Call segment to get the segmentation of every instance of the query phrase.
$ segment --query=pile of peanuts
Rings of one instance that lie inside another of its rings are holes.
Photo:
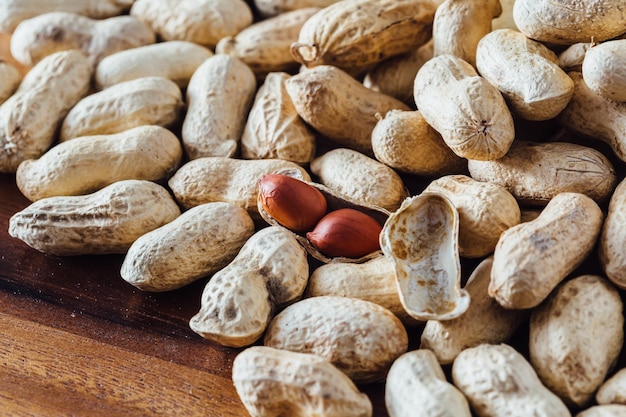
[[[53,255],[124,254],[119,277],[143,291],[168,292],[202,279],[206,281],[199,311],[189,321],[190,329],[210,342],[239,349],[231,371],[237,393],[251,416],[373,416],[372,402],[359,386],[384,381],[384,403],[390,417],[429,416],[626,416],[626,370],[623,358],[626,273],[626,77],[626,4],[623,0],[139,0],[7,0],[0,6],[0,31],[11,35],[10,54],[27,72],[0,60],[0,172],[14,175],[19,190],[33,203],[10,218],[9,234],[39,251]],[[509,342],[519,332],[529,334],[522,350]]]

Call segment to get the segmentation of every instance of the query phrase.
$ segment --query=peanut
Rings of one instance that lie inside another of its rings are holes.
[[[11,38],[11,52],[14,58],[23,65],[32,66],[50,54],[64,50],[77,49],[86,55],[94,66],[103,58],[116,52],[154,43],[156,39],[154,32],[142,22],[130,16],[118,16],[100,20],[94,19],[74,13],[62,12],[50,12],[28,19],[20,23],[16,28]]]
[[[165,41],[180,40],[196,43],[212,49],[221,38],[235,34],[251,24],[253,20],[252,11],[246,2],[241,0],[135,0],[130,10],[130,15],[145,23]]]
[[[290,352],[263,346],[254,346],[246,349],[237,355],[233,363],[233,381],[239,397],[252,417],[280,416],[309,417],[316,415],[328,417],[372,417],[372,405],[366,394],[361,393],[350,379],[328,361],[316,355],[303,353]]]
[[[178,167],[182,159],[182,147],[177,137],[166,129],[159,126],[141,126],[117,134],[94,136],[87,136],[60,143],[49,150],[38,159],[29,159],[22,162],[18,167],[16,174],[17,185],[24,196],[33,201],[52,196],[68,196],[90,193],[118,181],[127,179],[150,180],[155,181],[168,178]]]
[[[184,148],[190,159],[213,156],[233,157],[238,150],[240,141],[246,122],[246,117],[251,106],[256,92],[256,79],[250,68],[237,58],[222,54],[217,54],[203,62],[196,70],[190,79],[186,94],[187,102],[187,112],[184,119],[182,129],[182,139]]]
[[[509,345],[503,344],[496,345],[488,344],[482,344],[478,346],[466,349],[458,355],[452,367],[452,378],[454,383],[466,396],[472,409],[478,417],[508,416],[513,417],[543,416],[548,417],[566,417],[572,415],[566,406],[559,398],[543,385],[531,365],[522,355]]]
[[[626,39],[620,39],[604,42],[598,45],[594,45],[588,49],[584,57],[582,65],[582,72],[584,81],[590,89],[606,99],[622,102],[626,102]]]
[[[416,410],[419,410],[419,416],[428,417],[471,417],[468,401],[460,391],[446,380],[446,377],[433,352],[423,349],[407,352],[395,360],[388,373],[385,388],[385,404],[390,417],[407,417],[416,415]]]
[[[408,349],[408,338],[405,328],[396,316],[388,310],[376,304],[366,301],[352,298],[329,296],[321,296],[301,300],[289,306],[275,316],[270,323],[264,337],[264,345],[270,347],[303,353],[313,353],[327,359],[351,378],[356,383],[362,383],[382,380],[395,359]]]
[[[55,141],[58,127],[70,109],[88,92],[92,70],[86,58],[79,51],[63,51],[49,56],[29,71],[14,94],[0,106],[0,172],[15,172],[22,161],[40,157]]]
[[[45,198],[37,201],[12,216],[9,223],[9,234],[23,241],[31,247],[41,252],[60,256],[98,254],[124,254],[136,239],[148,232],[172,221],[180,215],[180,209],[165,188],[153,182],[142,180],[125,180],[116,182],[93,193],[80,196],[57,196]]]
[[[479,76],[471,65],[465,61],[452,55],[439,55],[426,62],[417,73],[414,85],[414,99],[418,109],[426,121],[441,134],[446,144],[460,157],[479,160],[493,160],[504,156],[513,142],[515,134],[512,116],[501,93],[485,79]]]
[[[597,403],[602,405],[617,404],[626,405],[626,368],[622,368],[609,378],[604,381],[597,391],[595,397]]]
[[[22,75],[18,69],[13,65],[7,62],[0,61],[0,105],[6,101],[15,91],[18,87],[22,79]]]
[[[591,252],[600,233],[603,220],[603,213],[595,202],[584,194],[576,193],[561,193],[552,198],[538,217],[534,220],[511,227],[502,234],[495,249],[489,293],[493,297],[505,308],[521,309],[532,308],[540,304],[563,279],[585,260]]]
[[[574,278],[559,286],[542,305],[532,310],[530,323],[529,348],[530,361],[542,382],[568,405],[582,407],[590,404],[593,396],[618,358],[624,342],[624,317],[622,313],[623,305],[617,290],[608,280],[595,275],[583,275]]]
[[[626,406],[617,404],[611,404],[607,405],[599,405],[593,406],[577,414],[576,417],[626,417]]]
[[[132,128],[144,125],[157,125],[165,127],[169,127],[180,118],[184,105],[180,88],[172,81],[162,77],[144,77],[117,84],[111,87],[83,98],[69,111],[61,126],[60,135],[60,140],[64,141],[82,136],[86,136],[119,133]]]
[[[148,291],[159,292],[174,290],[218,271],[232,261],[244,244],[254,234],[254,223],[246,211],[242,208],[231,203],[216,202],[201,205],[191,208],[169,223],[143,235],[132,244],[123,261],[120,274],[123,279],[137,288]]]
[[[250,345],[260,338],[266,329],[274,311],[299,299],[306,286],[309,268],[306,252],[291,233],[281,227],[268,227],[260,230],[247,240],[234,259],[225,267],[214,274],[206,285],[202,294],[200,311],[189,320],[190,329],[204,337],[225,346],[238,347]]]
[[[243,159],[269,159],[276,158],[294,162],[303,165],[309,163],[314,158],[316,149],[316,136],[298,114],[294,105],[286,89],[285,82],[291,75],[280,72],[272,72],[267,75],[262,85],[258,90],[253,104],[248,116],[241,139],[241,154]]]
[[[598,248],[599,259],[600,265],[610,281],[621,289],[626,289],[626,257],[624,251],[626,236],[624,233],[624,208],[626,205],[626,181],[622,180],[616,188],[613,193],[610,200],[606,217],[599,239]]]
[[[323,8],[341,0],[252,0],[253,3],[258,12],[265,18],[300,9],[312,7]]]
[[[590,42],[582,42],[571,45],[564,50],[558,54],[558,63],[561,68],[567,72],[573,71],[582,72],[582,64],[584,60],[586,53],[593,44]]]
[[[120,51],[103,58],[98,64],[95,71],[95,81],[97,89],[103,89],[122,82],[144,77],[155,76],[163,77],[172,80],[181,88],[186,88],[193,73],[204,61],[213,55],[212,51],[200,45],[185,41],[167,41],[133,48],[129,50]]]

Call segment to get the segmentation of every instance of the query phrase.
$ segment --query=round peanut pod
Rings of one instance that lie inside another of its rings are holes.
[[[22,79],[22,75],[16,67],[9,63],[5,62],[0,59],[0,105],[6,101],[15,91],[18,87]]]
[[[374,154],[377,160],[400,172],[413,175],[432,176],[462,172],[466,169],[467,161],[455,154],[446,144],[439,133],[428,124],[419,111],[392,110],[380,117],[371,134],[371,141]]]
[[[286,73],[273,72],[267,75],[263,84],[258,90],[247,119],[241,139],[241,154],[243,159],[281,159],[294,162],[303,165],[308,163],[314,158],[316,149],[316,136],[299,116],[285,86],[285,82],[290,76]]]
[[[582,72],[582,66],[586,53],[593,44],[590,42],[581,42],[572,45],[568,47],[564,50],[558,54],[558,63],[561,68],[567,72],[575,71]]]
[[[233,260],[225,267],[214,274],[203,290],[200,309],[189,321],[190,328],[203,337],[225,346],[238,347],[250,345],[260,338],[266,329],[274,311],[299,299],[305,289],[309,273],[309,267],[306,252],[289,231],[279,227],[266,227],[251,236],[243,245]]]
[[[173,81],[162,77],[144,77],[117,84],[111,87],[83,98],[69,111],[62,124],[59,137],[60,141],[64,141],[83,136],[88,136],[119,133],[143,125],[155,125],[166,127],[173,125],[179,118],[184,107],[181,90]]]
[[[303,353],[313,353],[325,358],[345,373],[356,383],[363,383],[382,380],[395,359],[408,349],[408,338],[405,328],[397,317],[388,310],[376,304],[366,301],[347,297],[321,296],[301,300],[289,306],[276,315],[269,324],[264,339],[265,346]]]
[[[58,127],[68,112],[89,91],[92,69],[86,57],[78,51],[72,50],[53,54],[43,60],[29,71],[14,94],[0,106],[0,172],[15,172],[21,162],[27,159],[39,158],[55,141]]]
[[[212,51],[200,45],[185,41],[166,41],[134,48],[114,53],[102,59],[98,64],[95,71],[95,80],[97,89],[103,89],[119,83],[139,78],[154,76],[162,77],[172,80],[181,88],[186,88],[193,73],[204,61],[213,55]]]
[[[53,196],[87,194],[120,180],[132,179],[157,181],[168,178],[178,167],[182,159],[182,147],[177,137],[168,130],[159,126],[141,126],[118,134],[95,136],[87,136],[60,143],[49,150],[38,159],[25,160],[19,166],[16,173],[16,183],[22,194],[32,201]]]
[[[244,0],[135,0],[130,10],[131,16],[147,24],[164,41],[178,40],[189,41],[213,49],[219,40],[224,37],[233,35],[253,23],[253,17],[251,9]]]
[[[420,410],[418,414],[422,416],[455,417],[471,417],[468,401],[459,389],[447,381],[444,373],[433,352],[423,349],[405,353],[395,360],[389,371],[385,386],[385,404],[390,417],[406,417],[415,416],[415,411]]]
[[[626,289],[626,256],[624,249],[626,242],[626,232],[623,227],[626,221],[624,217],[624,209],[626,206],[626,181],[622,180],[616,188],[612,195],[610,200],[606,217],[599,240],[598,251],[600,264],[604,272],[610,281],[621,289]]]
[[[41,252],[60,256],[79,255],[122,254],[126,252],[135,240],[146,233],[172,221],[180,215],[180,209],[167,190],[154,182],[142,180],[125,180],[114,183],[91,194],[76,196],[58,196],[45,198],[37,201],[12,216],[9,225],[9,234],[23,241],[31,247]]]
[[[609,100],[592,91],[585,82],[581,73],[573,71],[567,74],[573,79],[575,86],[573,95],[565,109],[555,118],[563,128],[578,135],[601,141],[608,144],[617,157],[626,162],[626,103]]]
[[[609,378],[603,382],[597,391],[595,397],[597,403],[602,405],[615,404],[620,404],[626,406],[626,368],[622,368]]]
[[[154,43],[156,39],[154,32],[142,22],[130,16],[118,16],[100,20],[94,19],[74,13],[60,12],[52,12],[43,14],[24,21],[17,26],[11,38],[11,53],[16,60],[25,66],[32,66],[50,54],[64,50],[77,49],[86,55],[94,66],[103,58],[116,52]]]
[[[291,44],[297,40],[301,28],[306,20],[321,9],[314,7],[310,7],[287,12],[262,20],[247,27],[235,35],[222,38],[217,44],[215,48],[216,53],[228,54],[241,60],[250,67],[258,79],[262,80],[269,72],[289,72],[297,69],[298,65],[291,53]]]
[[[594,394],[616,362],[623,346],[624,338],[624,328],[623,304],[617,289],[607,280],[595,275],[582,275],[566,282],[557,288],[546,301],[531,312],[529,340],[529,355],[531,364],[544,384],[570,406],[583,407],[589,405]]]
[[[223,157],[206,157],[190,161],[181,166],[169,180],[168,184],[176,199],[182,207],[188,208],[205,203],[219,201],[232,202],[246,209],[255,220],[261,219],[257,207],[258,187],[258,182],[264,174],[279,173],[286,171],[293,172],[308,181],[310,177],[306,170],[299,165],[292,162],[277,159],[257,160],[245,160]]]
[[[411,110],[406,104],[390,96],[370,90],[345,72],[336,67],[328,65],[321,65],[302,72],[289,78],[285,83],[287,91],[292,100],[298,114],[313,128],[330,139],[342,146],[359,151],[367,155],[372,155],[371,134],[377,122],[376,114],[384,114],[391,109]]]
[[[626,406],[618,404],[609,404],[605,405],[596,405],[582,411],[575,416],[577,417],[626,417]]]
[[[569,0],[556,1],[546,0],[516,0],[513,9],[513,18],[520,31],[528,37],[544,43],[560,45],[570,45],[580,42],[588,42],[593,39],[598,42],[613,38],[625,32],[626,24],[626,10],[622,1],[604,0],[585,1]]]
[[[414,98],[417,108],[428,123],[441,134],[444,141],[457,155],[468,159],[485,160],[495,160],[505,155],[513,142],[515,135],[513,119],[502,95],[497,88],[478,75],[472,66],[465,61],[452,55],[439,55],[426,62],[417,73],[414,85]]]
[[[350,74],[358,74],[366,71],[387,58],[408,52],[426,43],[431,38],[432,26],[436,5],[428,0],[344,0],[325,7],[306,21],[302,27],[297,41],[291,47],[291,52],[296,61],[310,68],[319,65],[333,65]]]
[[[371,70],[366,73],[363,79],[363,85],[371,89],[396,98],[410,105],[413,104],[413,97],[412,90],[415,77],[418,71],[425,62],[433,57],[433,44],[432,40],[417,48],[404,54],[393,57],[379,63]]]
[[[354,150],[343,148],[336,148],[325,153],[314,159],[310,165],[311,172],[319,178],[320,182],[332,190],[351,199],[384,208],[389,211],[395,211],[406,197],[408,197],[408,193],[402,179],[393,169],[374,159]]]
[[[582,68],[583,79],[590,89],[606,99],[622,102],[626,102],[626,39],[620,39],[605,42],[593,46],[588,49],[583,59]]]
[[[531,365],[523,355],[507,344],[481,344],[481,345],[463,350],[458,356],[452,367],[452,378],[454,383],[466,396],[472,409],[478,417],[507,416],[511,417],[548,416],[570,417],[571,413],[561,399],[543,385]]]
[[[251,0],[254,6],[261,16],[265,18],[300,9],[312,7],[323,8],[341,0]]]
[[[475,67],[476,63],[476,51],[479,41],[486,35],[492,31],[492,21],[501,15],[503,10],[499,0],[447,0],[440,4],[435,13],[433,25],[434,56],[450,54],[462,59]]]
[[[12,33],[18,24],[24,20],[46,13],[53,12],[65,12],[74,13],[96,19],[102,19],[120,15],[130,8],[134,0],[83,0],[79,1],[65,0],[44,1],[36,0],[4,0],[0,11],[0,32]]]
[[[218,271],[232,261],[247,240],[254,232],[254,222],[244,209],[231,203],[215,202],[197,206],[186,211],[171,222],[141,236],[130,247],[121,266],[120,275],[125,281],[142,290],[156,292],[170,291],[184,286]]]
[[[444,195],[452,202],[459,214],[459,252],[461,256],[469,258],[480,258],[493,252],[502,232],[520,223],[520,209],[516,200],[506,189],[494,183],[477,181],[464,175],[451,175],[441,177],[431,182],[423,191],[436,192]]]
[[[237,394],[252,417],[288,415],[292,417],[307,417],[315,415],[322,415],[326,417],[372,417],[372,405],[367,395],[361,392],[347,376],[328,361],[318,355],[285,351],[263,346],[254,346],[244,350],[236,356],[233,362],[232,378]]]
[[[182,129],[182,138],[184,149],[190,159],[213,156],[232,157],[237,153],[240,141],[246,122],[248,112],[253,102],[256,91],[256,79],[250,68],[237,58],[222,54],[218,54],[202,62],[192,76],[186,91],[187,105],[187,112],[184,119]]]
[[[516,140],[507,154],[496,161],[469,161],[468,166],[471,177],[479,181],[490,182],[506,189],[522,204],[543,206],[559,193],[566,192],[575,192],[585,194],[598,203],[606,201],[614,190],[617,179],[615,169],[609,159],[596,149],[589,147],[566,142],[554,142],[540,143]]]
[[[507,229],[501,236],[495,249],[489,292],[504,308],[519,309],[533,308],[540,304],[561,281],[580,265],[591,252],[599,235],[604,220],[602,211],[594,201],[583,194],[575,193],[560,193],[553,198],[536,219]]]
[[[441,364],[451,364],[464,349],[477,346],[484,343],[494,344],[507,342],[528,316],[526,310],[508,310],[499,305],[487,292],[490,281],[493,257],[488,257],[477,266],[472,273],[464,288],[471,298],[471,302],[466,312],[458,318],[443,321],[435,320],[430,320],[426,323],[420,339],[420,349],[430,349]]]
[[[463,314],[469,306],[470,300],[468,293],[461,288],[461,271],[458,247],[459,214],[450,200],[440,193],[426,192],[406,199],[398,210],[391,214],[385,223],[380,238],[382,252],[393,262],[398,290],[402,304],[409,315],[418,320],[447,320],[455,318]]]
[[[505,98],[513,113],[524,119],[531,120],[545,120],[554,119],[566,106],[574,93],[574,84],[571,78],[558,65],[558,59],[555,53],[542,44],[529,39],[524,35],[517,31],[509,29],[501,29],[485,35],[478,44],[476,55],[476,66],[481,76],[498,88]]]

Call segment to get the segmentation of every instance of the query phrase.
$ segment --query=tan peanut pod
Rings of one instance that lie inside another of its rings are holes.
[[[264,346],[254,346],[244,350],[235,357],[232,368],[232,377],[235,388],[240,399],[251,417],[279,416],[310,417],[316,415],[328,417],[372,417],[372,405],[367,395],[361,392],[347,376],[325,359],[313,354],[291,352]]]
[[[91,194],[79,196],[56,196],[38,200],[12,216],[9,223],[9,234],[23,241],[31,247],[41,252],[60,256],[79,255],[124,254],[134,241],[142,235],[170,222],[180,215],[180,209],[165,188],[151,181],[139,180],[125,180],[117,182]]]
[[[626,417],[626,406],[618,404],[609,404],[605,405],[596,405],[582,411],[575,416],[577,417]]]
[[[600,265],[609,280],[621,289],[626,289],[626,253],[624,249],[626,244],[626,234],[624,229],[624,225],[626,221],[624,217],[626,204],[626,181],[622,180],[615,189],[609,202],[608,210],[599,239],[598,246],[598,252]]]
[[[499,305],[488,293],[488,287],[490,282],[493,257],[491,256],[483,260],[473,271],[464,288],[471,298],[471,302],[466,312],[458,318],[444,321],[430,320],[426,323],[420,339],[420,349],[427,349],[432,350],[440,364],[451,364],[464,349],[477,346],[484,343],[496,344],[506,342],[510,339],[528,316],[527,311],[523,310],[508,310]]]
[[[300,117],[285,87],[285,82],[291,75],[281,72],[274,72],[267,75],[263,84],[258,90],[247,118],[243,133],[241,137],[241,154],[243,159],[281,159],[294,162],[302,165],[307,164],[314,158],[316,149],[316,139],[315,135]]]
[[[40,0],[4,0],[0,11],[0,32],[12,33],[17,25],[24,20],[46,13],[55,12],[65,12],[74,13],[96,19],[102,19],[117,16],[129,9],[134,0],[83,0],[79,1],[63,0],[47,0],[43,2]]]
[[[312,7],[323,8],[342,0],[252,0],[252,2],[258,12],[264,17],[276,16],[286,12]]]
[[[376,304],[359,299],[335,296],[320,296],[301,300],[289,306],[279,313],[271,320],[264,337],[264,345],[270,347],[303,353],[313,353],[325,358],[345,373],[356,383],[364,383],[383,380],[389,368],[395,359],[407,351],[408,345],[407,333],[401,321],[390,311]]]
[[[301,30],[297,41],[291,46],[291,52],[296,61],[310,68],[319,65],[333,65],[352,75],[362,73],[372,68],[378,63],[388,58],[408,52],[424,44],[430,39],[436,6],[433,2],[426,0],[342,0],[322,9],[305,22]]]
[[[43,14],[24,21],[17,26],[11,38],[10,46],[12,55],[17,61],[26,66],[31,66],[37,63],[50,54],[64,50],[77,49],[86,55],[94,66],[103,58],[116,52],[154,43],[156,39],[154,32],[142,22],[130,16],[119,16],[98,20],[77,14],[64,12],[54,12]]]
[[[392,109],[405,110],[410,110],[408,105],[390,96],[369,89],[343,71],[336,67],[328,65],[322,65],[304,71],[289,78],[285,83],[287,91],[292,100],[299,115],[311,126],[319,132],[342,146],[359,151],[372,156],[371,133],[377,122],[376,113],[383,114]]]
[[[130,10],[130,15],[147,24],[164,41],[181,40],[196,43],[212,49],[221,38],[235,34],[251,24],[253,20],[252,11],[246,2],[241,0],[135,0]]]
[[[493,19],[492,24],[492,30],[505,29],[509,29],[518,30],[513,17],[513,9],[515,0],[499,0],[502,8],[502,13],[497,18]]]
[[[401,303],[396,286],[394,264],[386,257],[380,255],[361,263],[347,262],[331,262],[317,267],[311,274],[304,294],[305,298],[323,296],[340,296],[360,299],[378,304],[394,313],[406,326],[414,326],[419,323],[405,311]]]
[[[260,219],[257,206],[258,188],[258,182],[264,174],[279,173],[286,171],[298,172],[303,179],[309,181],[310,177],[306,170],[293,162],[275,159],[261,160],[245,160],[223,157],[207,157],[190,161],[181,166],[169,180],[168,184],[179,204],[186,209],[205,203],[219,201],[232,202],[246,209],[254,219]]]
[[[521,215],[519,206],[515,198],[504,188],[494,183],[477,181],[464,175],[451,175],[441,177],[431,182],[424,191],[435,192],[445,195],[454,205],[459,215],[459,252],[461,256],[469,258],[480,258],[493,252],[502,232],[515,225],[519,224]]]
[[[441,134],[447,145],[460,157],[479,160],[493,160],[504,156],[512,144],[515,137],[513,118],[502,95],[497,88],[478,75],[472,66],[465,61],[452,55],[439,55],[426,62],[417,73],[414,85],[414,99],[418,109],[428,123]]]
[[[504,344],[481,344],[481,345],[463,350],[457,357],[452,367],[452,377],[454,384],[464,393],[477,417],[494,417],[498,416],[521,417],[535,416],[550,417],[570,417],[571,413],[561,399],[542,384],[535,371],[525,357],[511,346]]]
[[[238,347],[250,345],[260,338],[266,329],[274,311],[300,298],[307,284],[309,269],[306,251],[286,229],[278,227],[265,227],[248,239],[232,261],[225,267],[214,274],[206,285],[202,294],[200,310],[189,321],[190,328],[203,337],[225,346]]]
[[[402,304],[409,315],[418,320],[450,320],[463,314],[469,306],[470,302],[469,294],[461,288],[461,271],[458,247],[459,215],[451,201],[442,194],[427,192],[406,199],[398,210],[390,215],[384,226],[380,236],[381,251],[394,263],[397,286]]]
[[[80,137],[54,146],[39,158],[26,160],[19,165],[16,174],[16,183],[22,194],[32,201],[53,196],[67,196],[91,193],[120,180],[132,179],[156,181],[166,179],[178,168],[182,158],[182,147],[177,137],[168,130],[159,126],[141,126],[118,134]]]
[[[434,56],[450,54],[462,59],[475,67],[476,63],[476,52],[479,41],[486,35],[492,31],[492,21],[501,15],[503,10],[499,0],[446,0],[438,7],[434,16],[433,28]]]
[[[354,150],[343,148],[337,148],[328,151],[314,159],[310,165],[311,172],[319,178],[320,182],[338,193],[354,200],[381,207],[389,211],[395,211],[406,197],[408,197],[408,193],[402,179],[393,169],[374,159]]]
[[[404,54],[393,57],[379,63],[371,70],[366,73],[363,79],[363,84],[367,87],[371,89],[396,98],[408,104],[413,104],[413,95],[412,91],[415,77],[418,71],[425,62],[433,57],[434,49],[432,38],[431,40],[417,48]]]
[[[617,157],[626,162],[626,103],[609,100],[592,91],[584,81],[582,73],[573,71],[568,73],[575,83],[574,93],[567,106],[556,118],[561,126],[570,132],[607,143]]]
[[[565,142],[553,142],[541,143],[516,140],[506,155],[496,161],[469,161],[468,166],[471,177],[479,181],[490,182],[505,188],[517,199],[520,204],[539,206],[544,205],[560,192],[575,192],[585,194],[598,203],[608,200],[616,185],[617,175],[612,163],[599,151],[591,147]]]
[[[18,87],[22,79],[22,75],[18,69],[14,66],[7,62],[5,62],[0,59],[0,105],[6,101],[15,91]]]
[[[571,78],[558,65],[558,59],[555,53],[539,42],[529,39],[520,32],[510,29],[501,29],[485,35],[478,44],[476,55],[476,66],[480,75],[500,90],[514,114],[524,119],[536,121],[554,119],[566,106],[574,93],[574,84]]]
[[[43,60],[26,74],[16,92],[0,106],[0,172],[14,173],[21,162],[25,160],[40,157],[55,141],[58,127],[70,109],[86,95],[90,86],[92,69],[86,58],[79,51],[64,51],[52,55]]]
[[[513,9],[514,20],[520,31],[528,37],[547,44],[566,45],[594,40],[598,42],[613,38],[625,32],[626,24],[626,10],[622,1],[604,0],[585,1],[565,0],[556,2],[549,0],[516,0]]]
[[[245,243],[254,234],[254,222],[244,209],[231,203],[216,202],[196,206],[184,212],[171,222],[141,236],[130,247],[121,266],[120,274],[125,281],[142,290],[156,292],[168,291],[180,288],[190,283],[214,273],[223,268],[231,262]]]
[[[463,393],[447,381],[444,373],[433,352],[425,349],[420,349],[408,352],[402,355],[394,362],[389,371],[385,385],[385,405],[390,417],[413,417],[417,415],[423,417],[471,417],[468,402]]]
[[[237,58],[222,54],[217,54],[203,62],[192,75],[186,93],[187,109],[182,128],[182,139],[184,148],[190,159],[213,156],[220,157],[232,157],[237,153],[240,141],[246,122],[246,117],[253,102],[256,91],[256,79],[250,68]]]
[[[489,292],[504,308],[519,309],[533,308],[541,303],[560,282],[585,260],[592,250],[599,235],[604,220],[602,211],[592,199],[580,193],[561,193],[554,196],[536,219],[510,228],[503,233],[495,249]]]
[[[297,40],[302,26],[307,19],[321,9],[312,7],[287,12],[262,20],[247,27],[235,35],[222,38],[217,44],[215,48],[216,53],[227,54],[238,58],[250,67],[258,79],[264,79],[269,72],[288,72],[297,69],[299,64],[295,60],[291,53],[291,44]]]
[[[400,172],[413,175],[434,176],[453,173],[464,172],[467,164],[466,160],[456,155],[445,143],[440,134],[429,125],[419,111],[390,110],[383,116],[378,116],[378,121],[371,133],[371,142],[375,158],[386,165]]]
[[[95,81],[97,89],[103,89],[119,83],[139,78],[154,76],[162,77],[172,80],[181,88],[186,88],[193,73],[205,60],[214,55],[212,51],[200,45],[185,41],[166,41],[117,52],[102,59],[98,64],[95,70]]]
[[[567,72],[573,71],[582,72],[582,64],[584,60],[586,53],[593,44],[590,42],[582,42],[571,45],[564,50],[558,54],[558,63],[561,68]]]
[[[530,361],[544,385],[557,395],[569,406],[582,407],[589,405],[595,393],[617,361],[624,342],[624,328],[623,304],[616,288],[607,279],[594,275],[583,275],[571,279],[555,289],[544,303],[532,310],[529,328],[529,355]]]
[[[593,46],[588,49],[584,57],[582,65],[582,72],[584,81],[590,89],[606,99],[622,102],[626,102],[626,39],[619,39],[601,43]]]
[[[119,133],[142,125],[156,125],[164,127],[170,127],[180,118],[184,105],[180,88],[171,80],[161,77],[144,77],[120,83],[99,92],[94,93],[80,100],[68,113],[61,126],[59,140],[64,141],[83,136],[101,135]]]
[[[596,402],[601,405],[616,404],[626,405],[626,368],[622,368],[610,377],[604,381],[597,391],[595,395]]]

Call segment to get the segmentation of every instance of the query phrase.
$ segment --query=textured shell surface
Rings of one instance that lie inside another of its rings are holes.
[[[603,382],[596,393],[595,398],[597,403],[602,405],[609,404],[620,404],[626,406],[626,368],[619,370],[609,378]]]
[[[606,216],[599,239],[598,252],[600,264],[608,279],[621,289],[626,289],[626,256],[624,249],[626,246],[626,236],[623,225],[626,224],[626,219],[624,207],[626,207],[626,183],[623,179],[618,185],[611,197]]]
[[[0,83],[0,105],[10,97],[15,91],[18,87],[22,79],[22,76],[19,70],[13,65],[7,62],[0,62],[0,80],[2,80]]]

